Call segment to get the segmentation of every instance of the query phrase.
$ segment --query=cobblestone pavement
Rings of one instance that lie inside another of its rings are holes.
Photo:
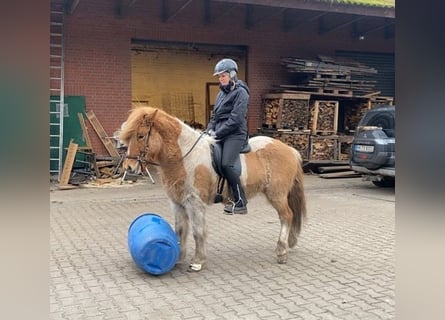
[[[169,272],[160,276],[154,276],[139,270],[134,263],[127,248],[128,227],[135,218],[145,212],[158,213],[173,225],[174,220],[158,178],[154,185],[144,178],[133,184],[115,182],[100,186],[89,184],[75,190],[59,190],[53,186],[50,195],[50,319],[318,319],[395,319],[395,189],[380,189],[358,178],[325,180],[314,175],[305,175],[305,183],[308,206],[308,220],[300,236],[297,247],[290,252],[287,265],[276,264],[275,248],[278,237],[279,223],[276,213],[261,195],[249,201],[249,214],[229,216],[222,214],[222,204],[210,206],[207,214],[208,230],[208,267],[200,273],[186,272],[187,265],[178,265]],[[188,259],[193,254],[193,238],[189,236]]]

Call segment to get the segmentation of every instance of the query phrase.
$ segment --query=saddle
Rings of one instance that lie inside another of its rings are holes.
[[[222,152],[221,145],[217,143],[210,145],[212,164],[214,169],[218,176],[218,182],[217,191],[215,196],[214,203],[218,203],[223,201],[222,193],[226,179],[225,178],[222,171],[221,164]],[[235,171],[239,177],[241,175],[241,163],[239,155],[234,166]],[[240,153],[247,153],[251,151],[251,146],[247,143],[241,151]]]

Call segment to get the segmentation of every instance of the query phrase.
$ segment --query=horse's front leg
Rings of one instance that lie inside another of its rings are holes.
[[[184,262],[186,256],[187,250],[186,245],[188,233],[189,225],[189,220],[185,208],[180,204],[171,201],[172,208],[175,215],[175,232],[179,239],[180,247],[180,252],[179,263]]]
[[[195,243],[195,254],[192,260],[188,270],[190,272],[197,272],[201,271],[204,267],[206,262],[207,250],[207,228],[205,218],[206,205],[203,202],[198,196],[192,195],[186,200],[186,210],[192,225],[192,231]]]

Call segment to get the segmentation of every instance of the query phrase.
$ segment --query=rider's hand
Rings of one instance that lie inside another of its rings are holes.
[[[208,131],[207,129],[207,134],[213,138],[216,139],[216,134],[214,130],[213,129],[209,129]]]

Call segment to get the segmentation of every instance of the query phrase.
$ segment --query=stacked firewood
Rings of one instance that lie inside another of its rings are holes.
[[[307,129],[309,114],[309,95],[277,94],[268,94],[263,97],[263,127],[267,128],[301,130]]]
[[[264,112],[263,120],[263,127],[272,128],[277,128],[278,116],[278,115],[280,111],[280,101],[277,99],[264,99],[263,106],[263,114]]]
[[[339,149],[338,160],[349,160],[351,152],[352,143],[353,137],[352,135],[339,135],[338,137],[339,145]]]
[[[361,119],[365,113],[365,112],[369,110],[369,104],[368,102],[364,102],[359,104],[355,107],[345,108],[344,111],[344,130],[347,132],[353,132]]]
[[[338,132],[339,116],[339,100],[309,100],[306,94],[270,93],[263,96],[263,120],[261,134],[267,135],[276,138],[299,151],[305,161],[311,161],[348,160],[350,156],[350,150],[353,130],[366,110],[370,107],[368,102],[364,102],[344,108],[342,115],[342,132]]]
[[[281,117],[281,126],[284,128],[302,129],[306,129],[308,124],[308,119],[309,101],[305,100],[292,100],[285,99],[283,102],[283,107]]]
[[[329,160],[338,159],[338,136],[319,136],[311,135],[311,141],[310,160]]]
[[[308,159],[310,146],[310,132],[300,132],[280,131],[276,131],[272,133],[272,137],[276,138],[299,151],[303,159]]]
[[[335,134],[337,133],[338,111],[338,101],[331,101],[317,100],[311,105],[310,112],[311,116],[310,118],[309,125],[312,130],[312,134],[325,134],[323,135]]]

